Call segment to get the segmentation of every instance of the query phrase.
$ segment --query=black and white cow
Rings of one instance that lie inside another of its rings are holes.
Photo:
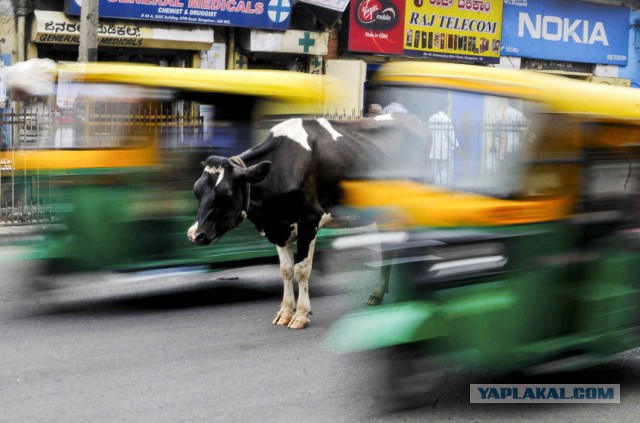
[[[265,141],[239,155],[230,158],[211,156],[205,160],[203,173],[194,186],[194,193],[200,202],[196,220],[187,232],[191,242],[207,245],[214,242],[247,218],[252,221],[260,232],[276,245],[284,287],[283,301],[272,323],[298,329],[308,327],[311,310],[308,287],[317,231],[331,219],[330,208],[339,201],[339,183],[351,175],[364,173],[373,166],[382,166],[388,156],[401,154],[408,158],[421,153],[405,149],[412,143],[424,137],[425,131],[419,120],[411,115],[383,115],[375,118],[344,122],[330,122],[325,119],[289,119],[273,127]],[[296,305],[293,281],[294,276],[299,284],[299,293]],[[294,244],[297,240],[297,250],[294,258]]]

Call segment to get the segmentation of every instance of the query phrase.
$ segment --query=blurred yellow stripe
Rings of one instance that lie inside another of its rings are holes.
[[[345,204],[358,208],[387,208],[388,214],[384,225],[393,227],[422,226],[448,227],[459,226],[494,226],[546,222],[566,218],[571,213],[571,201],[569,197],[548,197],[532,200],[507,200],[466,193],[454,192],[405,180],[387,180],[383,181],[353,181],[343,182]]]
[[[2,154],[3,159],[11,161],[15,170],[62,170],[108,168],[118,168],[151,166],[157,164],[156,150],[150,147],[145,148],[86,150],[17,150],[13,152],[7,151]]]

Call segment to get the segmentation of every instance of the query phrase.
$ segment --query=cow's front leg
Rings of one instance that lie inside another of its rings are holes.
[[[295,303],[295,297],[293,284],[294,268],[293,241],[289,239],[284,247],[277,246],[280,264],[280,270],[283,281],[284,291],[280,309],[277,313],[272,323],[273,324],[285,326],[289,324],[292,320]]]
[[[384,264],[380,268],[379,278],[375,288],[372,293],[371,293],[367,302],[368,305],[379,305],[383,303],[384,297],[389,291],[389,283],[391,270],[391,266],[390,262],[394,259],[394,254],[388,251],[387,252],[382,244],[381,247],[381,257]]]
[[[389,291],[389,282],[391,267],[390,265],[383,265],[380,269],[380,273],[378,281],[375,288],[372,293],[371,293],[367,302],[368,305],[379,305],[383,303],[384,297]]]
[[[298,282],[299,289],[296,310],[293,320],[289,323],[289,328],[296,329],[304,329],[309,325],[310,321],[309,317],[311,310],[309,292],[309,280],[311,271],[316,238],[315,239],[316,232],[315,227],[312,229],[299,227],[298,249],[297,254],[298,261],[295,265],[294,270],[295,276]]]

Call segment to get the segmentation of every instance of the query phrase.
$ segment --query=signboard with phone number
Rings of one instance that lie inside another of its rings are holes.
[[[217,25],[279,30],[288,30],[290,22],[293,0],[99,0],[99,17],[104,18],[114,18],[168,22],[199,25]],[[80,16],[82,0],[65,0],[65,15]]]
[[[457,60],[488,63],[499,63],[501,41],[503,0],[415,0],[407,3],[405,15],[405,27],[404,54],[419,57],[430,57],[448,60]]]

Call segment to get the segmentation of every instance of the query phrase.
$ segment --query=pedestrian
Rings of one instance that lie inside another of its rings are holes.
[[[408,111],[404,106],[402,103],[402,99],[401,98],[397,98],[382,109],[382,114],[403,113],[408,113]]]
[[[499,161],[510,159],[519,154],[522,147],[522,141],[527,128],[526,125],[526,120],[522,112],[516,108],[517,102],[513,99],[509,99],[506,105],[500,108],[496,121],[498,133],[496,137],[498,142],[497,151],[497,157]]]
[[[381,114],[382,114],[382,107],[380,104],[374,103],[369,106],[367,116],[370,117],[375,117]]]
[[[434,102],[437,110],[428,120],[428,126],[431,143],[429,158],[431,162],[433,174],[433,182],[436,184],[443,184],[450,181],[453,170],[453,151],[459,147],[451,119],[446,112],[448,105],[448,100],[444,97],[436,98]]]

